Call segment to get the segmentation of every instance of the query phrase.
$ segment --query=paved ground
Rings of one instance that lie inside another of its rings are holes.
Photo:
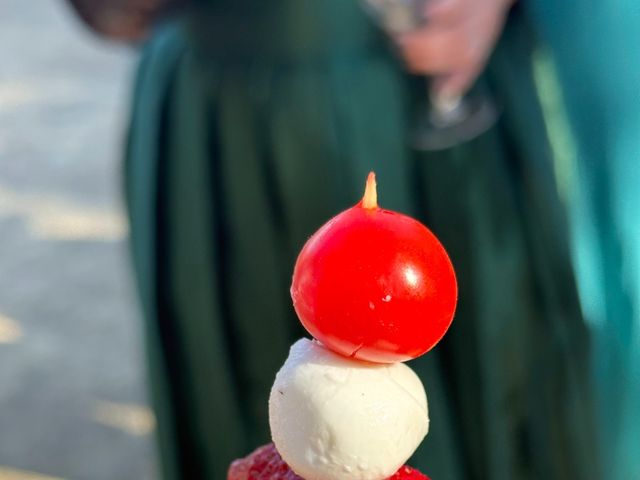
[[[91,36],[74,19],[63,0],[0,0],[0,480],[48,478],[102,480],[155,479],[152,443],[153,417],[145,406],[144,371],[141,348],[141,324],[137,314],[125,252],[126,231],[118,192],[119,153],[126,110],[129,81],[135,55],[130,48],[110,46]]]

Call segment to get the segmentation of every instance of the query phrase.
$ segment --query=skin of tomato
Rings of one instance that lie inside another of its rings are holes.
[[[317,231],[303,247],[295,266],[291,291],[294,307],[302,323],[311,335],[329,348],[342,355],[370,362],[388,363],[416,358],[431,349],[445,334],[452,321],[457,299],[457,286],[454,271],[446,252],[435,236],[423,225],[408,216],[379,208],[368,210],[358,205],[334,217]]]

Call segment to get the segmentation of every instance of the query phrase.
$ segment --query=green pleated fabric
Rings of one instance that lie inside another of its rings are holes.
[[[451,255],[459,279],[460,299],[455,321],[443,343],[411,365],[424,381],[430,405],[431,431],[410,462],[436,479],[581,479],[598,477],[587,370],[588,338],[579,309],[569,261],[563,215],[557,197],[545,131],[531,75],[533,40],[516,11],[484,79],[504,111],[500,123],[477,140],[437,154],[417,154],[406,144],[415,106],[424,101],[420,80],[407,77],[384,40],[353,1],[282,1],[272,4],[274,15],[258,2],[238,2],[233,9],[212,5],[161,27],[145,49],[136,85],[125,172],[134,262],[145,315],[150,376],[165,479],[224,479],[229,462],[269,440],[267,401],[270,386],[293,341],[305,334],[294,314],[288,292],[295,257],[309,235],[332,216],[360,200],[367,172],[377,171],[380,205],[417,216],[438,235]]]

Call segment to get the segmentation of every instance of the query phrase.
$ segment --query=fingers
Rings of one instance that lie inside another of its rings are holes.
[[[440,29],[433,27],[426,27],[414,32],[400,36],[397,40],[398,45],[409,70],[416,73],[435,75],[444,74],[469,68],[475,63],[477,55],[475,53],[479,45],[477,40],[466,30],[462,28],[454,29]]]
[[[425,2],[423,12],[424,16],[430,24],[434,24],[442,26],[450,25],[454,25],[464,18],[465,14],[468,10],[468,5],[465,4],[465,0],[430,0]]]
[[[514,2],[514,0],[427,0],[424,4],[422,13],[430,24],[443,26],[456,24],[463,20],[470,15],[473,15],[479,12],[491,10],[499,12],[508,10]]]
[[[438,77],[431,81],[431,87],[430,87],[435,95],[443,97],[454,97],[468,91],[480,72],[480,67],[475,68],[470,68],[444,76]]]

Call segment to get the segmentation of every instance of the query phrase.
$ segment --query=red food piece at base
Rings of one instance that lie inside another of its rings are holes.
[[[296,475],[282,459],[272,442],[259,448],[246,457],[241,459],[235,460],[230,466],[228,473],[227,480],[303,480],[301,476]],[[398,470],[389,480],[429,480],[429,478],[417,470],[405,465]]]
[[[417,470],[404,464],[391,478],[390,476],[389,480],[429,480],[429,477],[428,477]]]
[[[282,459],[272,443],[259,447],[259,448],[244,458],[236,460],[231,464],[228,473],[227,480],[303,480],[299,476],[294,473]]]

